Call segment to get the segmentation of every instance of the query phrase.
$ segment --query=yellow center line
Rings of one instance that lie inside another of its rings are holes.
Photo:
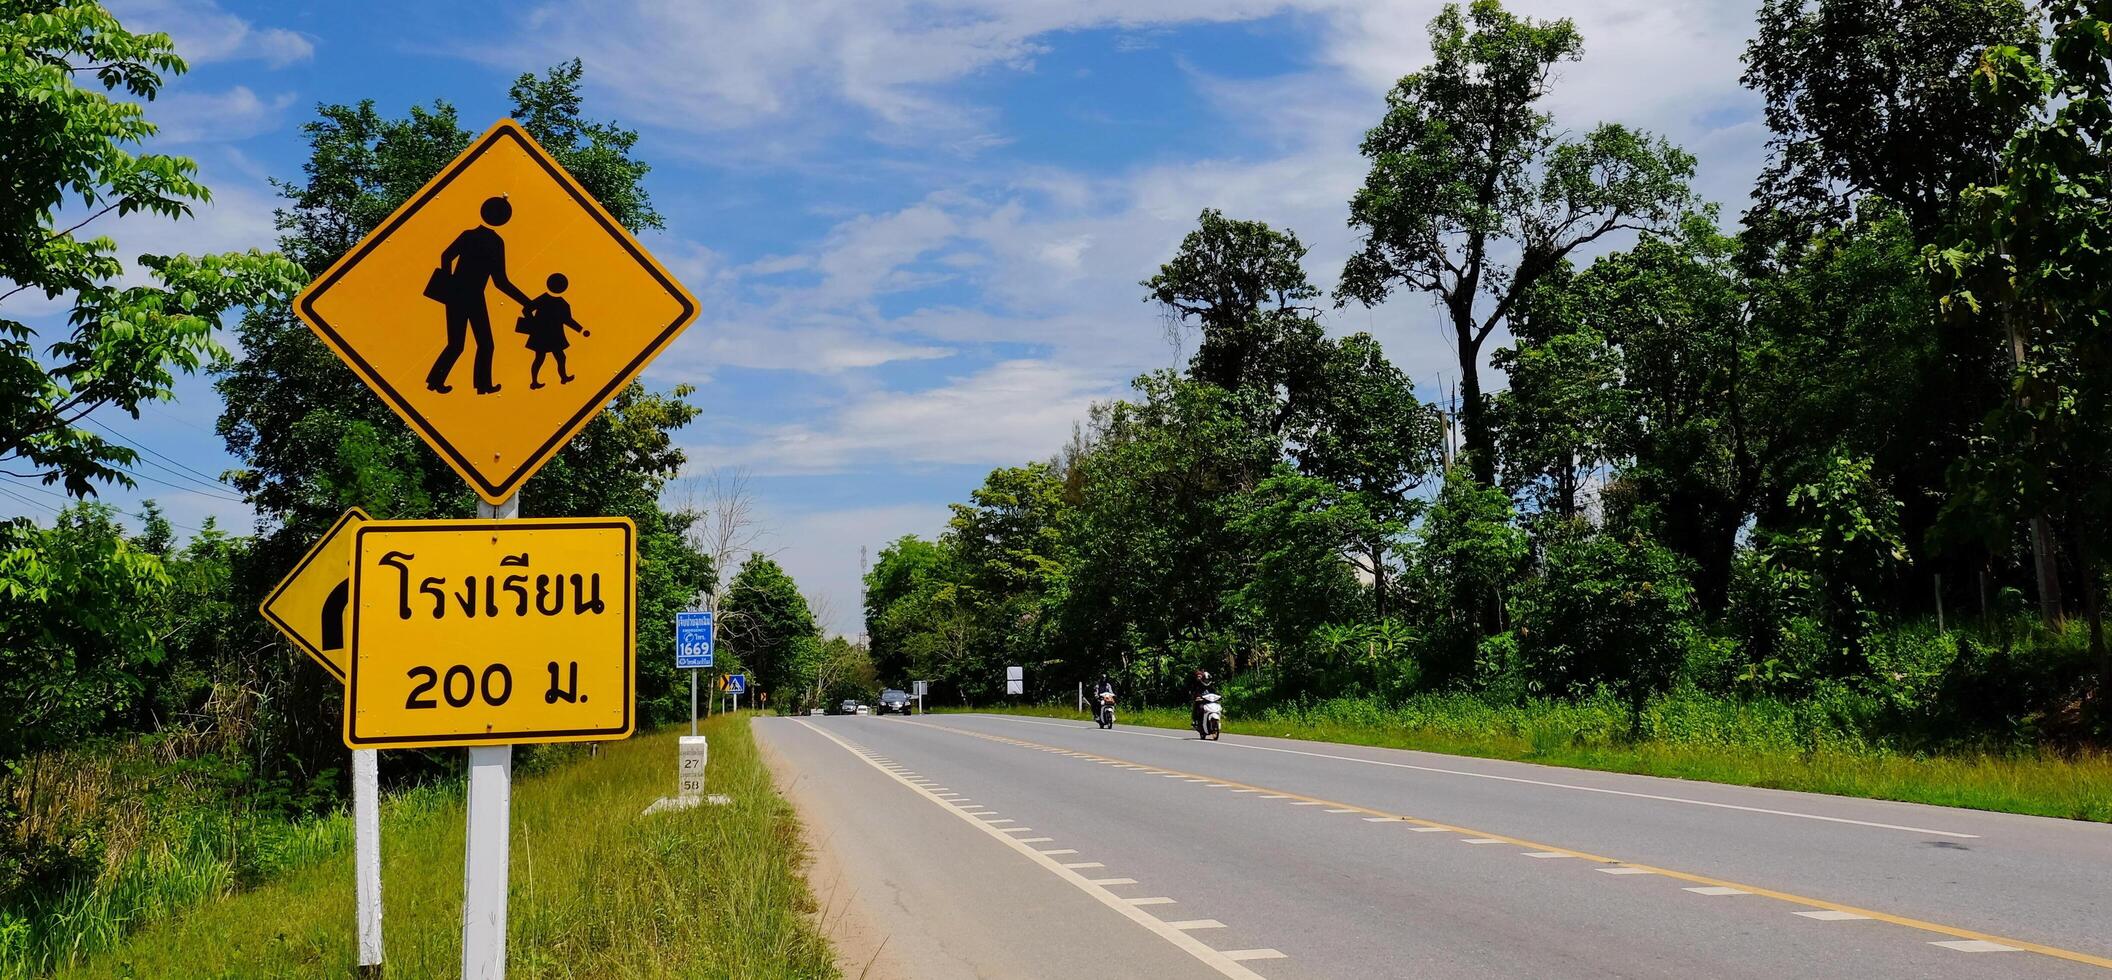
[[[1570,848],[1435,821],[1286,790],[1245,783],[1220,776],[1191,773],[1160,767],[1147,767],[1158,773],[1203,778],[1239,789],[1246,789],[1402,821],[1416,826],[1505,842],[1535,851],[1559,853],[1574,858],[1611,865],[1619,865],[1701,885],[1733,888],[1759,896],[1814,909],[1842,912],[1949,937],[1990,942],[2037,954],[2112,970],[2112,958],[1982,932],[1688,872],[1627,861]],[[1031,741],[921,722],[911,722],[931,729],[1044,751],[1071,752]],[[1080,758],[1120,765],[1142,765],[1118,758],[1078,752]]]

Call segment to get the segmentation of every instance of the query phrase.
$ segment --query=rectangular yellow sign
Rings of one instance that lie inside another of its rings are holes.
[[[629,519],[600,517],[567,519],[371,521],[356,530],[351,579],[350,663],[344,727],[345,743],[354,748],[433,747],[621,739],[633,731],[636,531]]]

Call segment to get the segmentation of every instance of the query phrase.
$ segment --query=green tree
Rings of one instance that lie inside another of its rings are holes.
[[[2108,506],[2112,507],[2112,346],[2112,305],[2106,292],[2112,280],[2112,255],[2104,244],[2112,233],[2112,173],[2103,164],[2112,151],[2112,55],[2112,4],[2099,0],[2050,0],[2041,7],[2054,33],[2044,62],[2017,44],[1989,49],[1978,67],[1983,95],[2000,110],[2027,113],[2027,120],[2005,151],[1994,182],[1965,193],[1963,239],[1933,256],[1951,291],[1945,305],[1970,319],[1985,345],[2009,350],[2010,396],[1991,406],[1984,430],[1955,474],[1959,505],[1993,515],[2062,515],[2074,539],[2093,651],[2099,661],[2099,713],[2112,703],[2112,652],[2104,642],[2100,604]],[[2046,532],[2034,527],[2043,555]]]
[[[761,554],[751,554],[728,584],[716,628],[726,634],[740,654],[742,665],[751,672],[751,689],[768,692],[789,701],[811,684],[810,670],[821,637],[813,614],[793,579],[773,560]]]
[[[1440,637],[1432,651],[1439,654],[1429,668],[1433,681],[1462,677],[1472,661],[1477,640],[1503,631],[1502,616],[1509,592],[1521,576],[1529,550],[1526,534],[1518,527],[1511,498],[1500,489],[1475,482],[1464,470],[1456,467],[1446,473],[1445,480],[1410,545],[1410,571],[1421,595],[1423,617]]]
[[[1034,663],[1046,668],[1060,664],[1068,648],[1054,637],[1052,607],[1062,599],[1069,563],[1069,531],[1074,519],[1063,480],[1049,463],[996,469],[970,495],[969,504],[955,504],[943,542],[958,573],[992,653],[1009,663]]]
[[[1442,422],[1436,411],[1418,399],[1412,381],[1386,358],[1378,343],[1369,334],[1358,333],[1337,341],[1324,342],[1312,385],[1291,424],[1292,452],[1302,473],[1318,478],[1339,489],[1340,528],[1352,534],[1342,547],[1371,582],[1375,612],[1382,618],[1390,614],[1395,544],[1422,507],[1419,490],[1441,465]]]
[[[152,285],[122,285],[117,243],[107,236],[82,237],[99,218],[141,213],[179,219],[210,197],[191,160],[132,149],[157,132],[142,106],[112,93],[151,101],[167,76],[186,70],[166,34],[131,34],[101,4],[28,0],[0,9],[0,279],[9,284],[0,302],[31,290],[68,305],[64,332],[50,339],[17,318],[0,316],[0,475],[57,484],[76,497],[91,496],[97,483],[133,484],[126,472],[137,453],[79,425],[98,409],[113,408],[137,418],[139,404],[170,399],[177,374],[194,372],[226,356],[212,336],[228,311],[291,295],[303,277],[285,260],[255,252],[202,256],[138,256]]]
[[[1228,515],[1281,458],[1279,444],[1266,423],[1275,406],[1254,388],[1234,392],[1160,372],[1137,379],[1138,400],[1115,402],[1096,410],[1094,447],[1082,462],[1084,481],[1078,508],[1076,563],[1069,577],[1062,628],[1090,670],[1105,667],[1126,668],[1141,657],[1168,658],[1162,677],[1207,658],[1215,669],[1233,664],[1248,649],[1250,631],[1238,629],[1224,601],[1243,562],[1243,537],[1228,527]]]
[[[157,607],[172,584],[165,562],[126,537],[109,506],[87,502],[65,509],[48,529],[18,522],[0,542],[0,694],[10,698],[16,723],[0,727],[0,759],[15,759],[28,752],[122,729],[144,703],[149,674],[164,660],[165,648],[148,611]]]
[[[1959,192],[1993,173],[2000,152],[2024,116],[2023,106],[1975,98],[1970,80],[1983,50],[1995,46],[2036,47],[2038,24],[2022,0],[1762,0],[1756,34],[1745,51],[1743,84],[1763,95],[1770,137],[1770,160],[1758,180],[1756,218],[1783,215],[1834,225],[1848,220],[1858,197],[1880,194],[1903,210],[1918,242],[1930,242],[1954,210]]]
[[[1642,710],[1651,696],[1669,688],[1684,662],[1697,615],[1692,592],[1682,573],[1682,563],[1675,554],[1641,535],[1616,536],[1572,524],[1551,535],[1543,556],[1544,573],[1528,580],[1514,595],[1512,607],[1520,659],[1534,687],[1549,693],[1583,697],[1601,685],[1613,688],[1630,708],[1631,724],[1639,729]]]
[[[1400,80],[1389,94],[1387,115],[1367,134],[1360,150],[1372,162],[1365,184],[1350,201],[1350,222],[1365,238],[1344,269],[1338,302],[1380,303],[1399,286],[1432,294],[1443,308],[1460,368],[1464,456],[1476,481],[1487,486],[1496,481],[1495,436],[1480,382],[1483,345],[1536,284],[1579,248],[1619,232],[1666,229],[1690,208],[1694,158],[1665,142],[1614,124],[1603,124],[1574,139],[1561,136],[1538,104],[1548,93],[1556,64],[1580,58],[1582,40],[1571,21],[1537,22],[1508,13],[1497,0],[1476,0],[1468,10],[1449,4],[1430,24],[1433,64]]]
[[[946,556],[938,544],[908,534],[882,548],[865,578],[864,614],[871,658],[880,677],[892,683],[909,677],[917,665],[912,662],[909,638],[923,626],[911,609],[941,578]]]
[[[1189,368],[1190,378],[1228,390],[1254,388],[1281,407],[1269,424],[1279,430],[1316,372],[1322,352],[1322,330],[1313,317],[1320,290],[1309,283],[1302,265],[1307,249],[1292,232],[1279,232],[1263,222],[1228,219],[1215,209],[1207,209],[1199,216],[1199,227],[1185,236],[1174,258],[1141,284],[1149,290],[1147,301],[1162,304],[1176,324],[1194,324],[1202,336]]]

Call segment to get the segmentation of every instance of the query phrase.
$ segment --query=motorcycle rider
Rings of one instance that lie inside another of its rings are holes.
[[[1103,707],[1114,694],[1114,688],[1108,676],[1103,673],[1094,687],[1092,703],[1096,720],[1102,716]]]
[[[1211,675],[1205,669],[1197,668],[1191,677],[1188,692],[1192,706],[1192,725],[1199,729],[1202,721],[1202,708],[1204,695],[1214,693]]]

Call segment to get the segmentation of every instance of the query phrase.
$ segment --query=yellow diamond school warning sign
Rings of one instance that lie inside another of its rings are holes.
[[[338,518],[258,607],[262,616],[342,683],[346,677],[350,653],[345,637],[350,593],[349,582],[354,530],[371,519],[365,512],[354,506]]]
[[[296,314],[486,500],[497,504],[509,497],[695,318],[696,300],[516,123],[508,120],[489,130],[296,298]]]
[[[344,739],[351,748],[401,748],[621,739],[633,728],[635,527],[627,518],[372,521],[356,529],[351,570],[350,668],[346,692]]]

